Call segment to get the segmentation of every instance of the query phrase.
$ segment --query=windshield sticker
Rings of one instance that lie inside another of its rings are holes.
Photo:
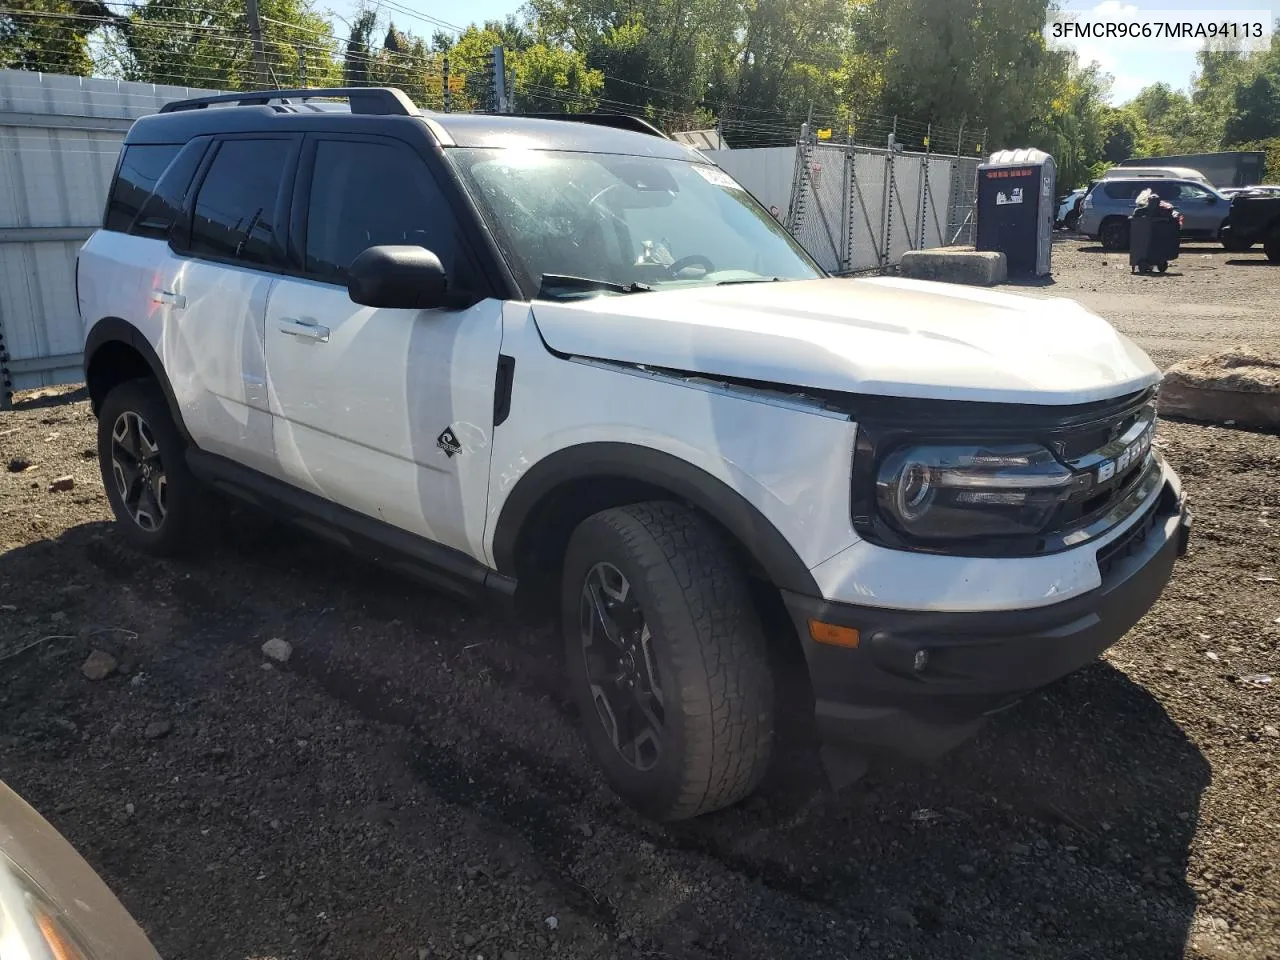
[[[694,168],[705,180],[714,185],[729,189],[744,189],[720,168],[703,164],[695,164]]]

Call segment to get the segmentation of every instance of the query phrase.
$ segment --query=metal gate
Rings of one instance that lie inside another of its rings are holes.
[[[821,142],[804,131],[797,145],[791,199],[786,222],[792,234],[827,271],[838,274],[883,271],[897,264],[906,250],[971,243],[978,157],[902,151],[890,136],[887,148]]]

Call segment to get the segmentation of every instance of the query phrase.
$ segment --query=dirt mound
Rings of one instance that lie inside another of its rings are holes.
[[[1211,355],[1189,359],[1167,369],[1161,391],[1161,413],[1207,422],[1227,423],[1269,430],[1280,430],[1280,354],[1259,351],[1242,345]]]

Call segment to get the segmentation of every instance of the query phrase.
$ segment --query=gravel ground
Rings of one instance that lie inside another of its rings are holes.
[[[179,958],[842,958],[1280,958],[1280,695],[1253,675],[1280,673],[1280,444],[1274,436],[1164,422],[1157,442],[1185,479],[1197,515],[1193,544],[1161,602],[1106,658],[998,717],[973,741],[934,765],[876,766],[864,781],[833,794],[822,788],[811,745],[789,741],[760,796],[737,808],[668,829],[640,821],[610,795],[581,750],[560,676],[556,642],[548,633],[420,590],[250,513],[238,515],[200,560],[158,564],[133,555],[115,537],[93,457],[94,422],[80,393],[45,391],[0,417],[0,566],[0,775],[75,843],[171,960]],[[1098,279],[1098,296],[1134,298],[1120,323],[1135,328],[1165,307],[1115,287],[1184,282],[1119,277]],[[1094,281],[1074,277],[1103,258],[1059,247],[1057,294]],[[81,670],[96,649],[119,664],[104,680],[88,680]],[[274,638],[292,645],[287,663],[269,661],[260,648]],[[53,479],[67,474],[73,489],[50,493]]]
[[[1226,345],[1248,343],[1259,349],[1280,350],[1280,324],[1277,320],[1276,287],[1280,266],[1269,264],[1260,246],[1247,253],[1228,254],[1219,244],[1186,243],[1166,275],[1131,275],[1127,253],[1104,252],[1096,242],[1060,235],[1053,248],[1051,282],[1018,292],[1075,299],[1106,318],[1145,349],[1162,368],[1186,358],[1212,352]]]

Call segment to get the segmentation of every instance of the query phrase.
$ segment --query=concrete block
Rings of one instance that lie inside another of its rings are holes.
[[[1203,422],[1234,425],[1280,433],[1280,356],[1261,353],[1247,346],[1238,346],[1214,355],[1195,358],[1176,364],[1167,370],[1160,390],[1159,411],[1163,414]]]
[[[931,249],[907,252],[903,254],[900,266],[901,275],[909,278],[984,286],[991,286],[1004,283],[1008,276],[1007,259],[1004,253],[992,251],[979,252],[971,247],[941,247]]]

